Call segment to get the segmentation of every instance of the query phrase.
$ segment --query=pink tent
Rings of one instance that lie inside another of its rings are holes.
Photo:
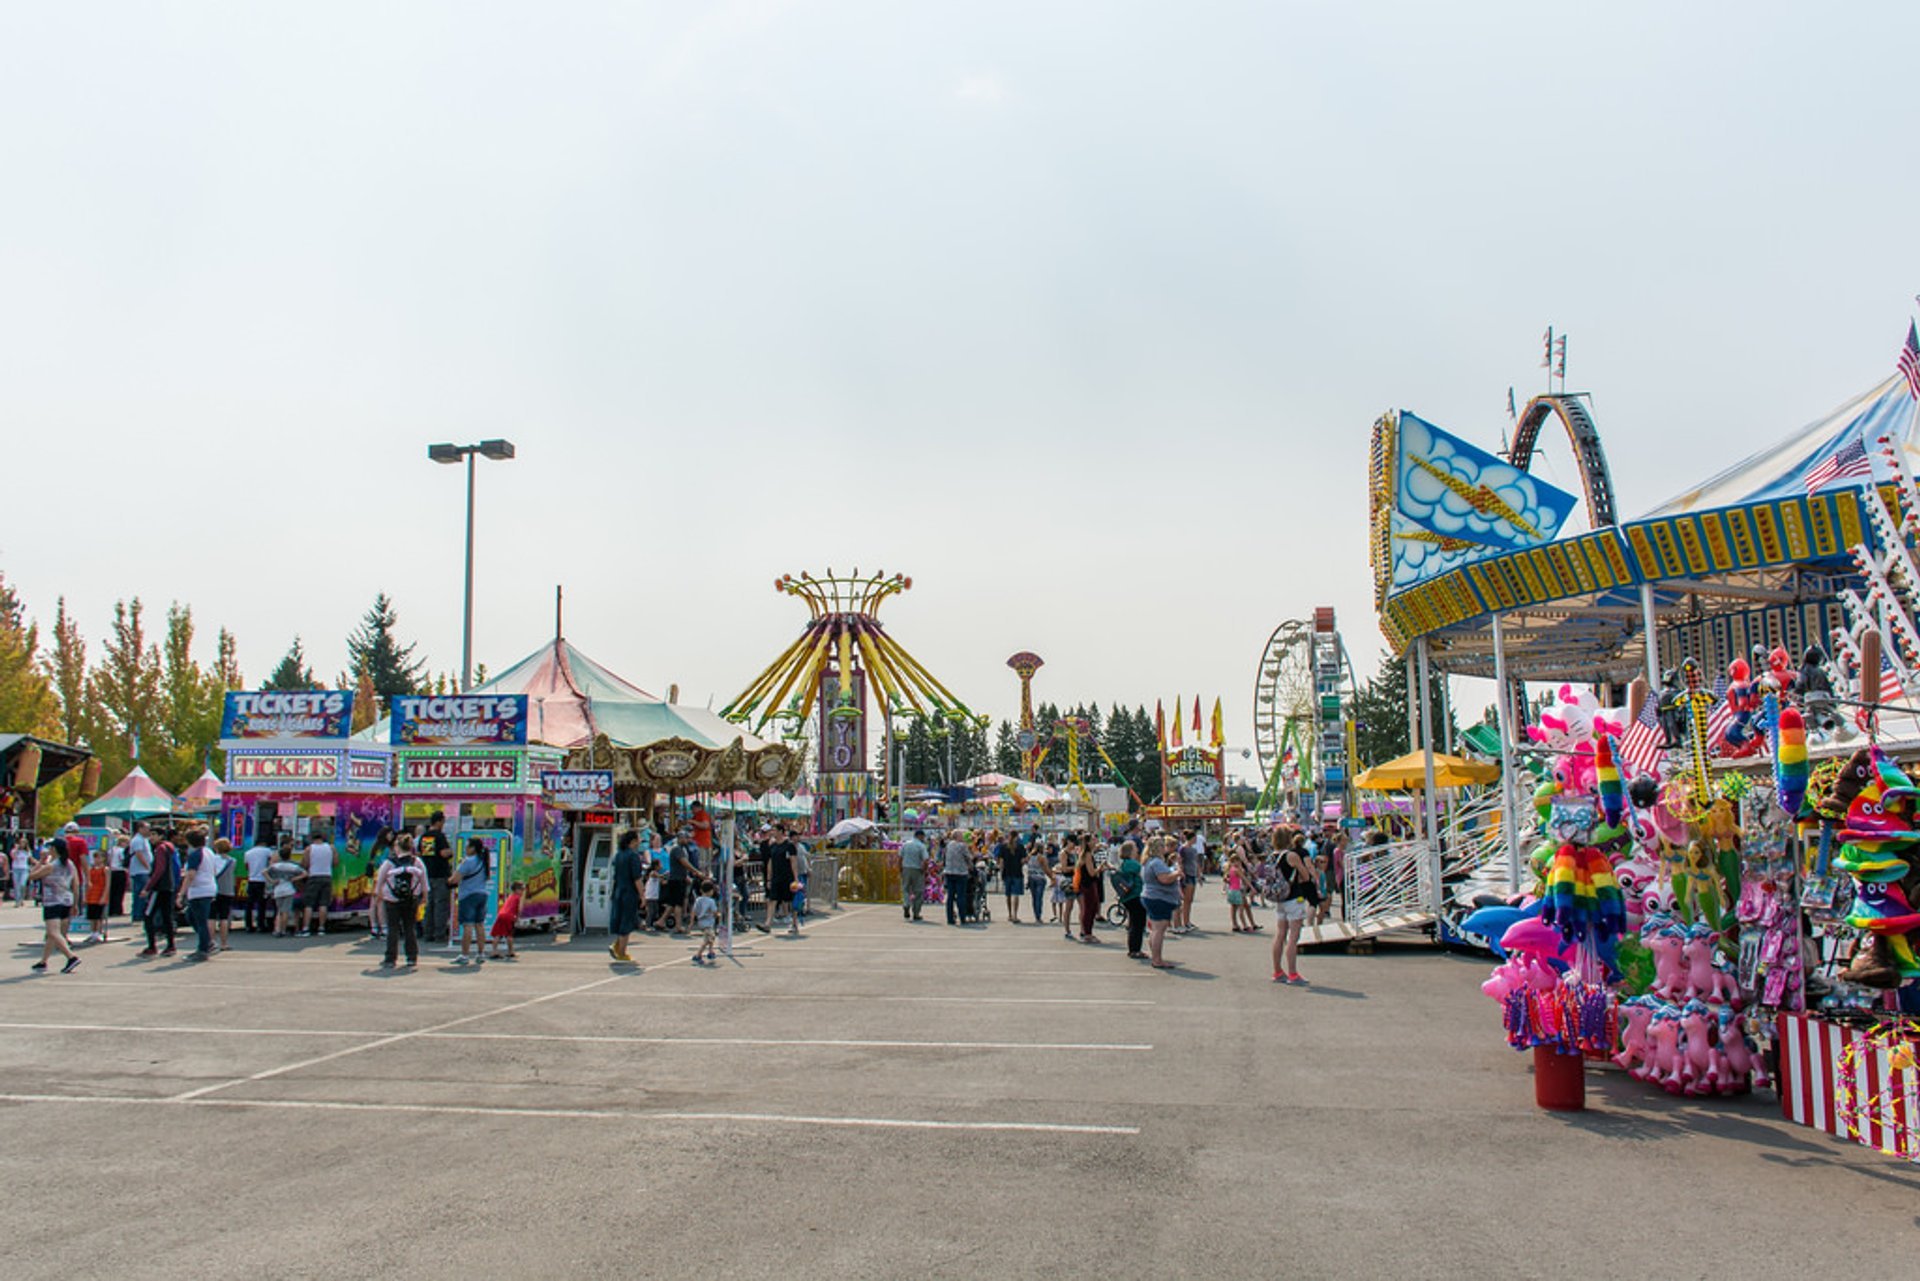
[[[596,701],[623,702],[659,702],[656,698],[602,667],[559,636],[471,693],[478,694],[517,694],[529,699],[529,740],[564,747],[577,746],[591,741],[597,730],[591,706]]]
[[[206,809],[218,806],[222,799],[224,788],[218,777],[208,768],[177,797],[180,808],[192,810]]]
[[[81,809],[75,818],[91,820],[115,819],[128,822],[170,814],[174,805],[174,798],[138,765],[105,793]]]

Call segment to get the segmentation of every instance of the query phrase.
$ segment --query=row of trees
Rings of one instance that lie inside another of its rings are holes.
[[[162,786],[177,793],[208,767],[220,772],[224,764],[218,746],[225,693],[248,687],[238,663],[235,637],[224,627],[214,633],[211,660],[203,663],[204,636],[189,605],[171,604],[157,629],[140,598],[116,603],[111,624],[94,652],[61,597],[47,645],[12,586],[0,575],[0,730],[32,733],[88,748],[101,758],[105,782],[112,783],[138,763]],[[356,690],[356,729],[377,716],[376,699],[452,688],[452,677],[431,675],[413,645],[400,642],[394,603],[381,592],[346,642],[351,670],[338,675],[330,687]],[[321,688],[298,637],[263,687],[284,690]],[[70,776],[43,798],[43,821],[58,823],[78,807],[77,777]]]
[[[1041,744],[1049,743],[1049,729],[1064,718],[1084,720],[1091,730],[1079,743],[1079,768],[1084,782],[1123,784],[1148,801],[1156,799],[1161,785],[1153,719],[1143,706],[1132,710],[1115,703],[1104,715],[1098,705],[1077,705],[1064,711],[1051,703],[1036,708],[1035,718]],[[1019,777],[1024,773],[1015,723],[1002,719],[991,737],[983,726],[942,726],[915,719],[897,741],[907,786],[942,786],[992,771]],[[1054,735],[1036,774],[1039,780],[1059,786],[1070,780],[1066,735]],[[876,745],[875,769],[885,770],[884,742]]]

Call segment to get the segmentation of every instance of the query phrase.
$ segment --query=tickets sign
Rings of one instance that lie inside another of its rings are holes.
[[[309,785],[339,783],[342,759],[335,753],[304,754],[300,753],[234,752],[229,759],[228,779],[231,783],[258,785],[281,783]]]
[[[221,732],[222,740],[342,739],[350,735],[354,694],[349,691],[314,690],[310,691],[232,691],[225,695]]]
[[[436,785],[459,785],[471,788],[477,784],[514,785],[520,779],[520,761],[517,755],[488,756],[472,755],[402,757],[399,767],[399,783],[411,786]]]
[[[390,741],[397,746],[495,746],[524,745],[527,740],[527,699],[512,695],[457,695],[449,696],[402,696],[392,700]]]
[[[576,810],[610,809],[614,803],[614,778],[612,770],[561,770],[540,772],[540,781],[544,800],[548,804],[561,809]]]

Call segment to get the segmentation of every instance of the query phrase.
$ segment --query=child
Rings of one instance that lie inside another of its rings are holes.
[[[710,881],[702,881],[698,888],[698,895],[693,906],[694,923],[701,936],[693,958],[694,964],[705,964],[717,961],[715,946],[718,921],[718,908],[715,885]]]
[[[796,845],[791,861],[792,887],[792,901],[790,905],[790,935],[797,938],[801,933],[801,919],[806,911],[806,892],[811,870],[809,858],[804,845]]]
[[[661,874],[658,865],[650,862],[643,886],[643,912],[642,923],[644,928],[657,931],[660,927],[659,919],[661,886]]]
[[[270,884],[275,910],[274,937],[292,937],[296,904],[300,891],[299,884],[308,874],[293,858],[291,839],[282,837],[274,862],[266,868],[265,875]]]
[[[90,855],[86,878],[85,898],[86,916],[91,930],[87,941],[91,943],[104,943],[108,941],[107,907],[109,880],[108,855],[104,851],[96,850]]]
[[[511,884],[509,894],[500,902],[495,919],[491,927],[486,954],[491,959],[501,959],[499,948],[503,941],[505,948],[504,959],[511,960],[517,959],[514,947],[514,934],[522,907],[524,888],[523,882],[516,881]]]

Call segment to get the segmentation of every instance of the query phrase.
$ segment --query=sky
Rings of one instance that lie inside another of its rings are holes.
[[[1035,695],[1063,703],[1223,697],[1231,744],[1248,743],[1254,668],[1275,625],[1332,604],[1363,676],[1381,651],[1366,555],[1365,464],[1373,420],[1400,407],[1494,449],[1508,394],[1542,390],[1541,330],[1569,334],[1569,387],[1590,392],[1624,514],[1634,516],[1887,376],[1919,289],[1911,84],[1920,8],[1909,4],[996,3],[191,4],[148,2],[0,7],[0,438],[6,441],[0,567],[45,627],[61,595],[96,646],[118,598],[189,603],[204,634],[230,627],[249,678],[263,678],[297,633],[323,676],[345,667],[344,637],[382,589],[437,671],[459,667],[463,483],[426,445],[508,437],[520,457],[479,466],[475,658],[498,670],[552,635],[554,585],[566,587],[568,639],[645,689],[723,705],[798,633],[804,609],[771,587],[782,572],[906,571],[915,587],[883,610],[890,632],[978,711],[1015,712],[1014,651],[1043,656]],[[1564,448],[1541,474],[1572,483]]]

